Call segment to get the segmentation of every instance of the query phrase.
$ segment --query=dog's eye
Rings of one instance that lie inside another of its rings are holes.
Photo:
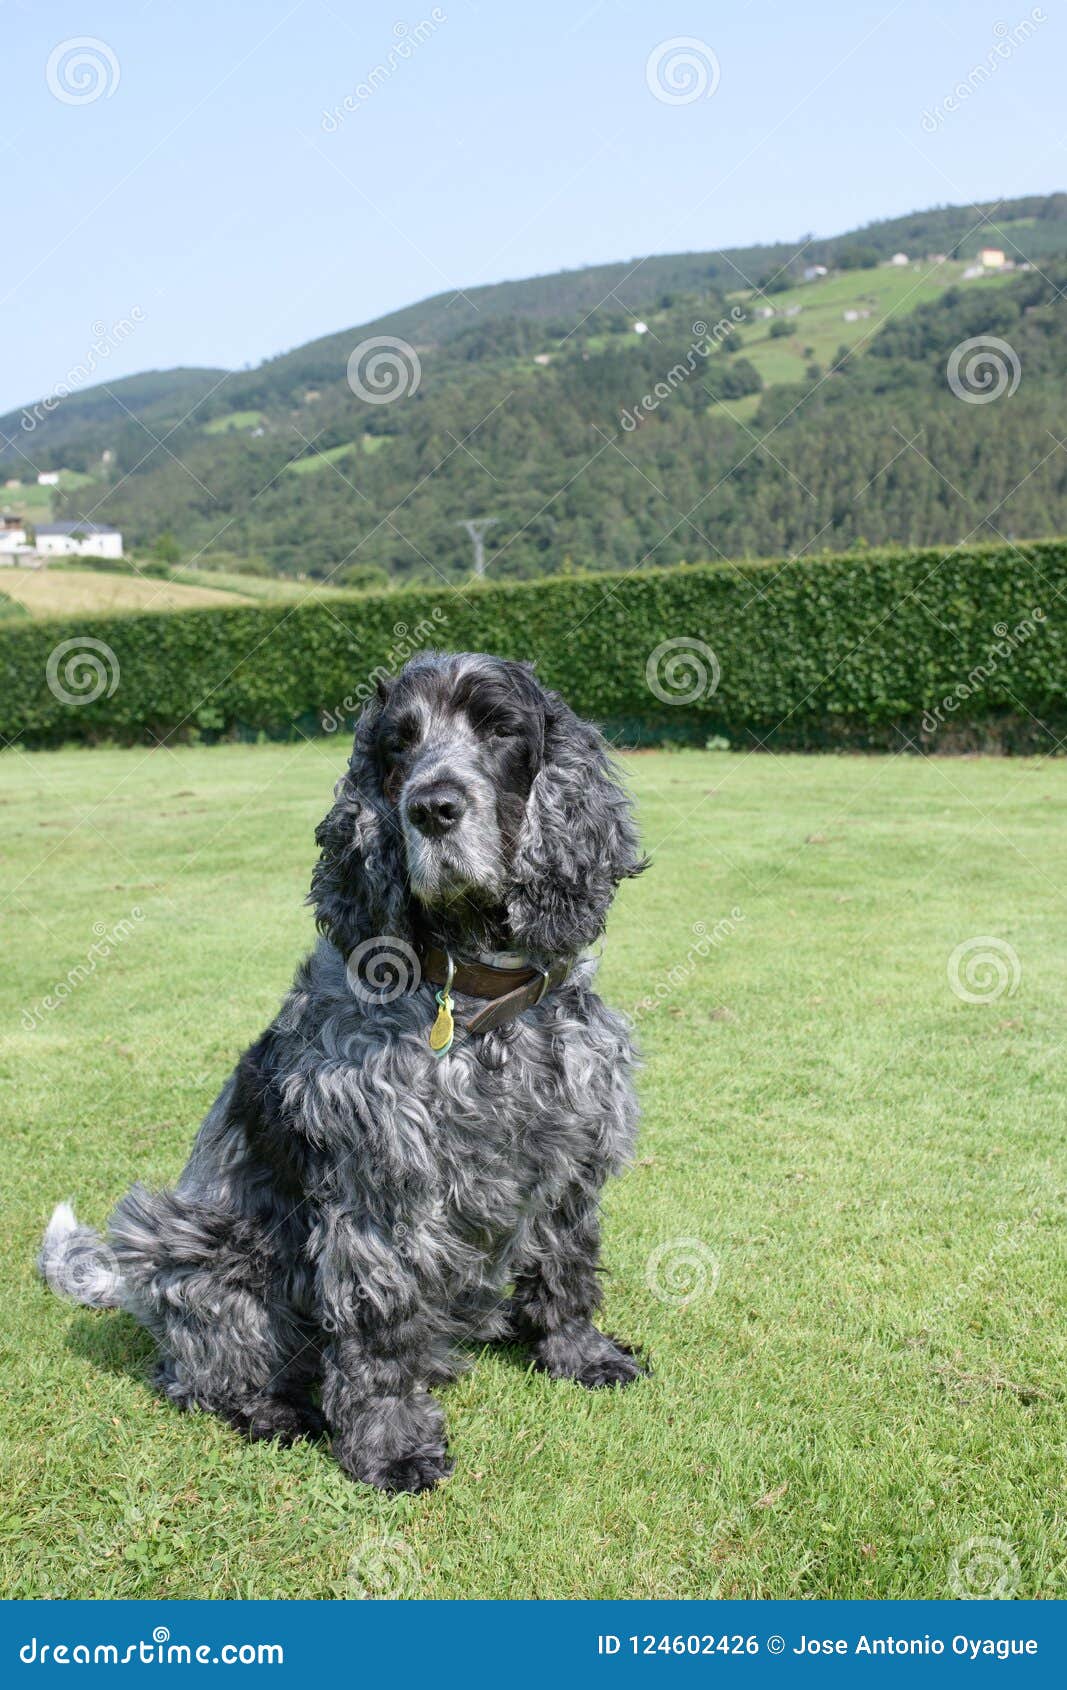
[[[418,736],[417,724],[409,720],[403,720],[387,731],[382,740],[382,748],[386,758],[395,758],[400,756],[414,744]]]
[[[499,739],[508,739],[517,737],[520,730],[504,722],[499,722],[492,725],[490,729],[490,733],[491,737]]]

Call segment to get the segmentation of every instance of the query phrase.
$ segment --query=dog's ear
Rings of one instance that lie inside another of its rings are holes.
[[[410,914],[399,827],[381,788],[375,746],[382,705],[376,698],[366,705],[358,721],[349,765],[335,789],[335,803],[315,831],[321,855],[313,873],[308,902],[314,906],[317,927],[346,957],[361,940],[381,934],[409,938]]]
[[[511,938],[535,959],[545,961],[577,953],[601,934],[618,882],[639,873],[647,865],[639,850],[631,803],[611,764],[604,739],[592,725],[580,720],[558,694],[547,694],[543,762],[531,789],[517,846],[507,905]]]

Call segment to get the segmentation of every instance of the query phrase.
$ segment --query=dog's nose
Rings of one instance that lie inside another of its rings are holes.
[[[458,787],[448,782],[436,782],[410,796],[406,806],[407,817],[413,826],[424,835],[431,838],[441,837],[453,829],[464,814],[468,806],[466,797]]]

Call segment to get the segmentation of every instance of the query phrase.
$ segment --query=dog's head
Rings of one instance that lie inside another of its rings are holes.
[[[599,935],[617,884],[642,868],[628,799],[613,774],[601,735],[538,682],[530,666],[483,655],[429,653],[413,659],[392,682],[384,683],[359,720],[349,767],[337,789],[336,803],[316,832],[321,852],[311,891],[319,926],[345,954],[359,941],[381,933],[408,939],[418,927],[428,936],[524,951],[538,960],[573,954]]]

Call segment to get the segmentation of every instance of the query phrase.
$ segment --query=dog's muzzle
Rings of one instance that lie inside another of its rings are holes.
[[[406,796],[405,815],[410,825],[426,838],[437,839],[452,831],[461,820],[469,807],[469,799],[457,782],[447,779],[435,779],[420,784]]]

